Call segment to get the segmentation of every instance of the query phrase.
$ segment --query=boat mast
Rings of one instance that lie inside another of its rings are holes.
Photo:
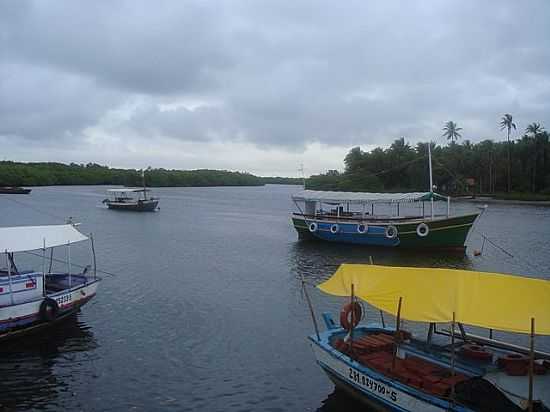
[[[144,169],[143,168],[141,172],[142,178],[143,192],[144,200],[147,200],[147,193],[145,181]]]
[[[306,188],[306,182],[304,170],[304,166],[301,162],[299,171],[300,171],[302,176],[302,180],[303,190],[307,189]]]
[[[432,169],[431,148],[431,142],[429,142],[428,145],[428,150],[429,170],[429,186],[430,184],[429,190],[431,197],[431,218],[433,221],[434,217],[434,210],[433,189],[433,182]]]

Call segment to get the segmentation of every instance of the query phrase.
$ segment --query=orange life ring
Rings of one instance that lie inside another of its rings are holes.
[[[484,347],[480,345],[470,344],[466,344],[461,347],[461,354],[465,357],[472,359],[480,360],[485,361],[491,361],[493,354]]]
[[[357,326],[362,318],[363,312],[361,305],[357,302],[345,304],[340,313],[340,323],[343,328],[348,331]],[[353,310],[353,317],[351,316]]]

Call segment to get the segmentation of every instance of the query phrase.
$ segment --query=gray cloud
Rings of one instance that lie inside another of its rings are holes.
[[[475,140],[499,135],[497,123],[503,112],[512,112],[520,125],[536,121],[550,126],[550,50],[548,46],[550,3],[543,1],[524,3],[509,1],[470,1],[372,2],[354,1],[343,4],[316,1],[214,2],[126,1],[0,2],[0,136],[29,139],[59,139],[70,136],[76,148],[93,130],[125,139],[168,138],[186,141],[247,142],[265,150],[276,147],[298,152],[314,141],[339,147],[360,144],[385,144],[402,134],[413,140],[438,137],[443,123],[452,119],[464,128],[464,137]]]

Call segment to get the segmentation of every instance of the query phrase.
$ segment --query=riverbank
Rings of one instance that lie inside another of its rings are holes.
[[[470,196],[469,197],[463,196],[465,197],[459,197],[453,198],[453,201],[458,202],[466,202],[484,204],[493,204],[516,205],[524,205],[543,206],[550,207],[550,200],[531,200],[509,199],[500,199],[486,196],[476,197],[474,198]]]
[[[7,161],[1,161],[0,166],[0,186],[49,186],[72,185],[108,185],[141,186],[143,183],[141,171],[134,169],[124,169],[112,168],[92,163],[87,164],[39,163],[27,163]],[[148,168],[145,174],[146,185],[150,187],[197,187],[232,186],[262,186],[266,184],[302,184],[302,180],[297,178],[275,177],[261,177],[245,172],[203,169],[196,170],[158,169]]]

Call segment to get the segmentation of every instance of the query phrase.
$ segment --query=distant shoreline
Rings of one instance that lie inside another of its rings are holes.
[[[492,204],[515,205],[524,205],[543,206],[550,207],[550,200],[530,200],[508,199],[498,199],[490,197],[485,197],[483,196],[474,198],[470,197],[461,197],[451,198],[456,202],[465,202],[486,204]]]

